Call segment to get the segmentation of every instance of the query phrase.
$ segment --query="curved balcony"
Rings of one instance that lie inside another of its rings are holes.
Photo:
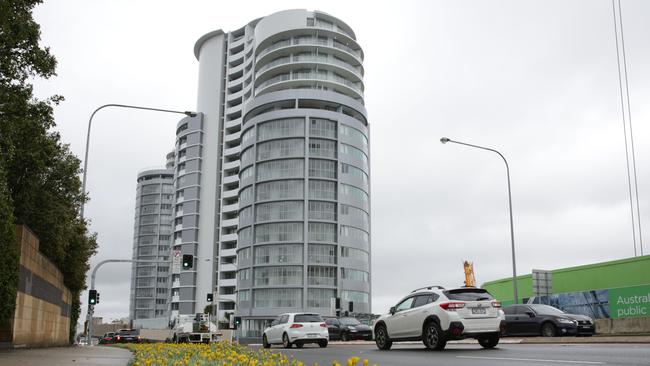
[[[363,100],[363,92],[360,86],[356,85],[348,80],[343,78],[332,75],[325,75],[309,72],[311,73],[299,73],[279,75],[266,81],[256,88],[256,95],[260,95],[267,92],[277,91],[307,85],[312,85],[314,81],[318,81],[319,83],[329,87],[335,88],[338,92],[356,100]]]
[[[322,69],[325,69],[337,72],[343,74],[358,83],[362,83],[362,71],[360,67],[356,67],[348,63],[326,55],[315,55],[311,56],[289,56],[280,58],[262,66],[256,73],[256,79],[262,79],[263,75],[267,73],[267,71],[274,71],[279,72],[302,66],[306,67],[315,65]]]
[[[261,60],[272,53],[276,53],[276,51],[281,50],[285,51],[291,49],[309,49],[314,46],[321,47],[325,47],[331,51],[340,51],[338,55],[342,54],[347,55],[360,64],[362,64],[362,51],[354,49],[339,42],[334,42],[334,40],[329,38],[327,39],[322,39],[313,37],[311,38],[295,38],[292,40],[286,40],[275,43],[259,52],[256,57],[256,64],[264,63]]]

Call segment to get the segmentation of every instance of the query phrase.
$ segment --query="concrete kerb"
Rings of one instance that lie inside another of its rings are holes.
[[[583,344],[606,343],[627,343],[650,344],[650,335],[631,335],[627,336],[624,335],[620,336],[603,336],[581,337],[509,337],[501,338],[499,344]],[[374,344],[374,341],[349,341],[345,342],[335,341],[330,344],[345,345],[365,345]],[[449,341],[448,344],[478,344],[477,340],[473,339],[466,339],[455,341]],[[414,340],[413,342],[400,342],[397,344],[423,344]]]

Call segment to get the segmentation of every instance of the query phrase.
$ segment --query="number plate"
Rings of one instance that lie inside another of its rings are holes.
[[[314,338],[312,337],[317,337],[317,334],[310,333],[306,335],[308,336],[306,337]]]
[[[486,314],[486,309],[484,308],[472,308],[471,310],[472,314]]]

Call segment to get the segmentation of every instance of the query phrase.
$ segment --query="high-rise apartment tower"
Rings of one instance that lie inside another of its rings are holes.
[[[319,11],[288,10],[255,20],[229,34],[219,30],[206,34],[197,41],[193,51],[199,62],[198,116],[184,118],[177,125],[173,247],[196,258],[192,269],[175,269],[172,274],[172,314],[190,314],[203,311],[208,304],[207,295],[212,293],[221,321],[230,313],[242,317],[244,334],[255,335],[278,314],[291,311],[312,311],[330,315],[332,299],[340,296],[344,305],[353,302],[354,312],[369,313],[371,308],[370,228],[369,129],[363,97],[363,53],[351,28],[341,20]]]

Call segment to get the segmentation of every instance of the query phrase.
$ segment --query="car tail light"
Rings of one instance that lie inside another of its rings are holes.
[[[122,337],[118,336],[115,338],[119,341],[121,338]]]
[[[464,308],[465,307],[465,303],[463,302],[447,302],[445,303],[441,303],[439,306],[445,310],[450,311],[455,311],[458,309]]]
[[[304,327],[302,326],[304,325],[295,323],[291,325],[290,328],[297,328]]]
[[[502,306],[501,302],[497,300],[493,300],[491,303],[492,307],[497,308],[501,308]]]
[[[320,327],[327,328],[327,327],[326,323],[320,323]]]

